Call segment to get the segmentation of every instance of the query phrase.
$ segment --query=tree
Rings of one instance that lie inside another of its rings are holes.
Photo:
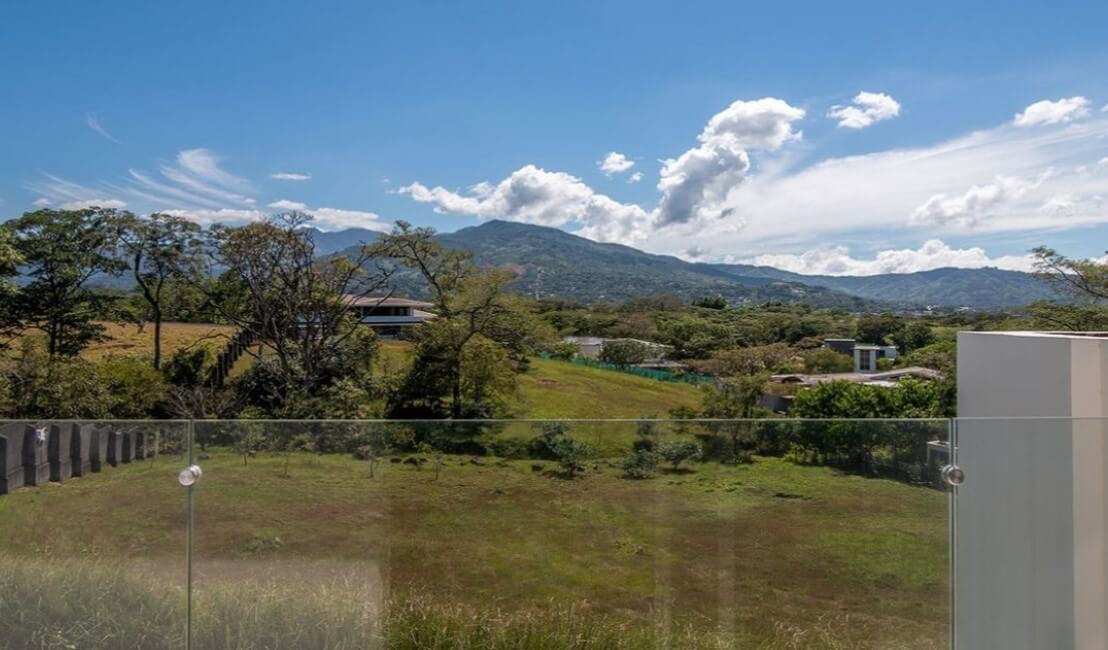
[[[1035,266],[1035,274],[1055,288],[1060,293],[1068,296],[1080,303],[1091,304],[1098,304],[1108,301],[1108,264],[1089,259],[1083,260],[1067,258],[1049,247],[1041,246],[1032,250],[1036,259]]]
[[[571,478],[584,471],[584,462],[592,454],[592,449],[588,444],[564,435],[555,440],[552,446],[552,450],[565,475]]]
[[[682,462],[695,460],[700,458],[702,453],[700,447],[696,442],[689,440],[676,440],[664,442],[658,445],[657,452],[660,457],[671,464],[674,471],[678,470],[679,466]]]
[[[214,227],[207,247],[213,266],[226,269],[217,285],[200,285],[224,320],[251,334],[272,352],[274,377],[271,385],[276,406],[286,405],[294,393],[314,394],[357,368],[369,373],[376,340],[350,313],[350,302],[378,294],[388,283],[391,271],[373,263],[371,247],[364,247],[348,256],[319,257],[308,225],[311,217],[294,212],[240,227]]]
[[[911,320],[906,322],[896,331],[891,336],[892,340],[902,354],[927,346],[934,342],[934,335],[930,327],[926,322],[919,320]]]
[[[604,343],[599,354],[599,359],[603,362],[622,367],[631,366],[645,362],[650,357],[651,349],[643,343],[633,340],[612,340]]]
[[[121,215],[115,210],[90,208],[79,210],[55,210],[45,209],[27,213],[4,226],[14,235],[16,249],[29,281],[19,293],[14,312],[20,328],[39,328],[47,337],[47,354],[52,358],[59,356],[74,356],[90,343],[103,338],[104,327],[96,322],[108,311],[112,298],[89,289],[88,282],[97,275],[119,275],[126,266],[114,256],[118,221]]]
[[[856,337],[859,342],[881,345],[886,344],[886,338],[898,330],[901,325],[900,319],[892,314],[879,314],[877,315],[864,315],[859,318],[856,325]]]
[[[18,249],[11,230],[7,229],[0,229],[0,335],[4,340],[0,341],[0,347],[7,347],[10,338],[19,333],[19,322],[17,313],[19,290],[12,278],[18,275],[19,267],[23,262],[23,258]]]
[[[450,417],[459,418],[465,414],[465,375],[466,351],[471,341],[479,337],[492,341],[504,351],[517,368],[521,368],[527,356],[551,336],[550,330],[530,314],[519,298],[507,293],[506,286],[513,276],[503,269],[480,269],[471,262],[472,253],[447,249],[434,239],[434,230],[427,228],[414,228],[402,220],[371,249],[371,254],[393,259],[418,273],[426,285],[434,306],[435,318],[420,328],[411,372],[390,410],[394,413],[410,412],[435,413],[443,394],[448,396]]]
[[[827,373],[850,372],[853,368],[853,361],[851,357],[827,348],[818,348],[803,352],[804,368],[805,373]]]
[[[630,454],[624,457],[621,463],[621,468],[623,471],[623,477],[631,479],[644,479],[649,477],[653,473],[657,466],[659,459],[658,454],[653,451],[646,449],[633,449]]]
[[[202,249],[199,226],[193,222],[183,218],[165,214],[155,213],[144,219],[128,214],[120,221],[120,245],[129,260],[133,276],[149,309],[149,319],[153,321],[154,331],[153,367],[160,370],[162,354],[161,337],[167,286],[172,280],[191,278],[200,270]]]

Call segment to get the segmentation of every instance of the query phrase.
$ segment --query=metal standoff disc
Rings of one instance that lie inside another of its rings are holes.
[[[949,486],[956,487],[964,483],[965,479],[965,473],[962,469],[955,465],[947,465],[942,468],[941,473],[943,479]]]
[[[202,469],[197,465],[192,465],[180,471],[178,475],[178,482],[183,486],[188,487],[193,485],[202,477]]]

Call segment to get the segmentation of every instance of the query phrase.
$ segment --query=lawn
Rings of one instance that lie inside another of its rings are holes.
[[[945,648],[947,607],[947,496],[939,491],[766,458],[738,467],[701,462],[645,480],[622,479],[613,458],[598,458],[575,480],[560,478],[551,463],[447,455],[437,476],[428,463],[382,462],[370,479],[367,464],[341,455],[293,454],[286,477],[283,457],[268,454],[244,460],[229,449],[210,448],[199,458],[205,474],[195,491],[194,579],[198,647],[562,648],[736,647],[793,648]],[[185,491],[173,481],[185,458],[162,458],[118,467],[92,476],[0,497],[0,610],[20,613],[0,618],[0,638],[23,639],[41,617],[60,617],[55,626],[36,631],[43,647],[110,647],[121,638],[171,639],[183,617]],[[136,621],[120,620],[113,608],[134,607]],[[14,610],[13,594],[38,591]],[[153,629],[112,628],[140,623]]]
[[[615,371],[587,367],[556,360],[531,358],[529,369],[517,378],[517,395],[508,403],[513,414],[516,418],[556,418],[561,419],[664,417],[672,409],[683,406],[699,408],[702,395],[697,387],[687,384],[664,382]],[[379,369],[401,369],[410,362],[410,344],[402,341],[382,341]]]
[[[153,323],[147,323],[142,327],[130,324],[104,323],[109,340],[91,345],[81,355],[87,358],[96,359],[111,355],[121,355],[153,356]],[[235,328],[227,325],[167,322],[163,323],[162,336],[162,357],[167,359],[177,350],[198,345],[207,346],[214,354],[226,344],[227,338],[234,333]]]

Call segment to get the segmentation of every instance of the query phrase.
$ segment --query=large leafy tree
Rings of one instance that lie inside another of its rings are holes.
[[[206,292],[219,317],[250,333],[270,351],[266,365],[270,376],[268,382],[276,406],[286,405],[295,394],[314,394],[357,369],[349,367],[355,357],[361,366],[367,365],[375,344],[350,313],[349,303],[356,299],[379,295],[386,286],[392,272],[374,263],[368,247],[350,256],[319,256],[309,228],[310,216],[295,212],[239,227],[217,227],[212,230],[208,248],[212,266],[225,269],[218,283],[200,283],[199,288]]]
[[[1038,247],[1032,251],[1036,258],[1036,275],[1049,284],[1066,300],[1062,302],[1040,301],[1029,306],[1029,314],[1042,326],[1057,329],[1080,331],[1085,330],[1099,330],[1108,328],[1108,265],[1098,260],[1069,258],[1048,247]]]
[[[120,220],[119,240],[122,251],[130,265],[131,271],[148,309],[149,320],[153,321],[154,333],[153,367],[160,370],[162,357],[162,324],[171,281],[195,277],[202,269],[202,244],[200,227],[192,221],[167,214],[155,213],[146,218],[139,218],[126,213]]]
[[[78,210],[57,210],[45,209],[27,213],[4,225],[14,238],[14,247],[20,259],[21,267],[29,282],[22,287],[15,302],[13,314],[21,327],[40,329],[46,336],[49,357],[74,356],[90,343],[103,338],[104,327],[96,321],[108,312],[112,298],[90,289],[90,281],[98,275],[119,275],[126,265],[114,255],[118,223],[123,215],[115,210],[95,208]]]
[[[472,347],[492,342],[505,352],[507,361],[519,366],[549,330],[529,313],[519,298],[505,291],[512,275],[503,269],[482,269],[471,262],[472,253],[447,249],[434,239],[434,230],[427,228],[415,228],[405,222],[398,222],[392,232],[382,237],[372,249],[373,254],[393,259],[418,273],[427,285],[437,317],[423,327],[416,347],[411,374],[397,398],[393,412],[417,410],[434,412],[442,395],[448,395],[450,416],[457,418],[466,415],[466,388],[480,385],[472,373],[467,379],[466,360],[480,359],[486,367],[489,354],[467,353]],[[470,396],[482,396],[485,391],[473,389]],[[475,375],[489,375],[486,370]]]

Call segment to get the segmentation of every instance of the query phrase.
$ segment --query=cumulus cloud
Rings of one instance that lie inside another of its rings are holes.
[[[935,194],[912,212],[911,220],[918,224],[953,224],[965,227],[973,227],[989,216],[994,209],[1003,204],[1020,198],[1029,190],[1039,186],[1050,174],[1049,170],[1035,179],[1026,179],[1013,177],[997,176],[993,182],[981,185],[974,185],[961,195],[949,196],[944,193]]]
[[[89,208],[118,209],[123,209],[127,207],[127,203],[119,199],[105,198],[100,199],[86,199],[66,202],[61,205],[62,210],[77,210]]]
[[[389,224],[382,221],[379,215],[373,212],[325,207],[306,210],[313,216],[313,225],[323,231],[333,231],[351,228],[360,228],[384,232],[389,230]]]
[[[836,105],[831,107],[827,114],[829,118],[838,120],[838,127],[856,129],[862,129],[871,125],[876,122],[891,119],[899,116],[901,104],[887,94],[862,91],[855,96],[850,105]]]
[[[1096,163],[1105,156],[1105,144],[1108,140],[1108,115],[1098,115],[1081,121],[1038,128],[1020,128],[1008,124],[915,148],[890,149],[867,154],[825,159],[805,166],[789,155],[759,159],[759,170],[728,192],[720,208],[724,218],[656,229],[640,244],[648,250],[676,255],[696,244],[724,253],[741,250],[745,256],[809,247],[835,236],[887,238],[908,224],[929,231],[926,236],[941,236],[945,231],[963,229],[971,222],[976,234],[1014,232],[1108,224],[1108,208],[1098,207],[1093,197],[1108,197],[1108,173]],[[1043,211],[1042,204],[1055,195],[1072,195],[1076,207],[1070,211]],[[998,184],[998,178],[1020,180],[1001,185],[1003,200],[990,201],[987,192],[970,192],[970,188]],[[960,200],[979,209],[976,218],[966,217],[967,211],[958,211]],[[920,216],[949,214],[947,221],[920,221]],[[924,211],[920,208],[937,195],[944,195]],[[958,199],[945,207],[948,199]]]
[[[313,177],[309,174],[296,172],[288,172],[283,171],[279,172],[276,172],[270,175],[271,178],[276,180],[297,181],[304,181],[309,180]]]
[[[439,186],[430,188],[418,182],[396,189],[397,194],[407,195],[417,202],[432,204],[437,212],[470,215],[485,220],[497,218],[549,226],[580,225],[583,236],[608,241],[634,241],[644,236],[649,225],[649,214],[637,205],[621,203],[596,192],[580,179],[564,172],[550,172],[529,163],[494,185],[488,182],[477,183],[462,194]]]
[[[981,247],[955,249],[937,238],[926,241],[919,249],[891,249],[877,252],[873,259],[861,259],[851,256],[848,247],[838,246],[819,248],[799,254],[770,254],[760,255],[746,261],[750,263],[808,275],[863,276],[891,273],[909,273],[949,267],[976,268],[992,267],[1010,270],[1031,271],[1034,266],[1034,257],[1030,255],[990,257]]]
[[[283,199],[281,200],[275,201],[268,204],[268,207],[281,210],[292,211],[303,211],[307,209],[307,205],[305,203]]]
[[[793,129],[793,123],[805,117],[805,111],[775,97],[749,101],[737,101],[712,117],[698,138],[700,145],[684,152],[678,158],[664,160],[657,188],[662,194],[655,217],[659,226],[732,216],[734,212],[725,204],[729,193],[743,182],[752,166],[747,149],[776,150],[789,141],[801,139],[802,133]]]
[[[49,206],[51,203],[50,199],[43,197],[39,197],[41,198],[35,200],[32,204],[37,207],[42,207]]]
[[[643,179],[643,175],[642,172],[636,171],[629,176],[627,180],[629,184],[637,183]]]
[[[605,158],[597,163],[602,172],[608,176],[628,171],[635,165],[634,161],[627,158],[624,154],[612,151],[608,153]]]
[[[1089,115],[1089,100],[1081,95],[1068,98],[1063,98],[1056,101],[1042,100],[1029,105],[1024,111],[1015,115],[1013,121],[1014,126],[1024,127],[1036,125],[1066,123]]]

